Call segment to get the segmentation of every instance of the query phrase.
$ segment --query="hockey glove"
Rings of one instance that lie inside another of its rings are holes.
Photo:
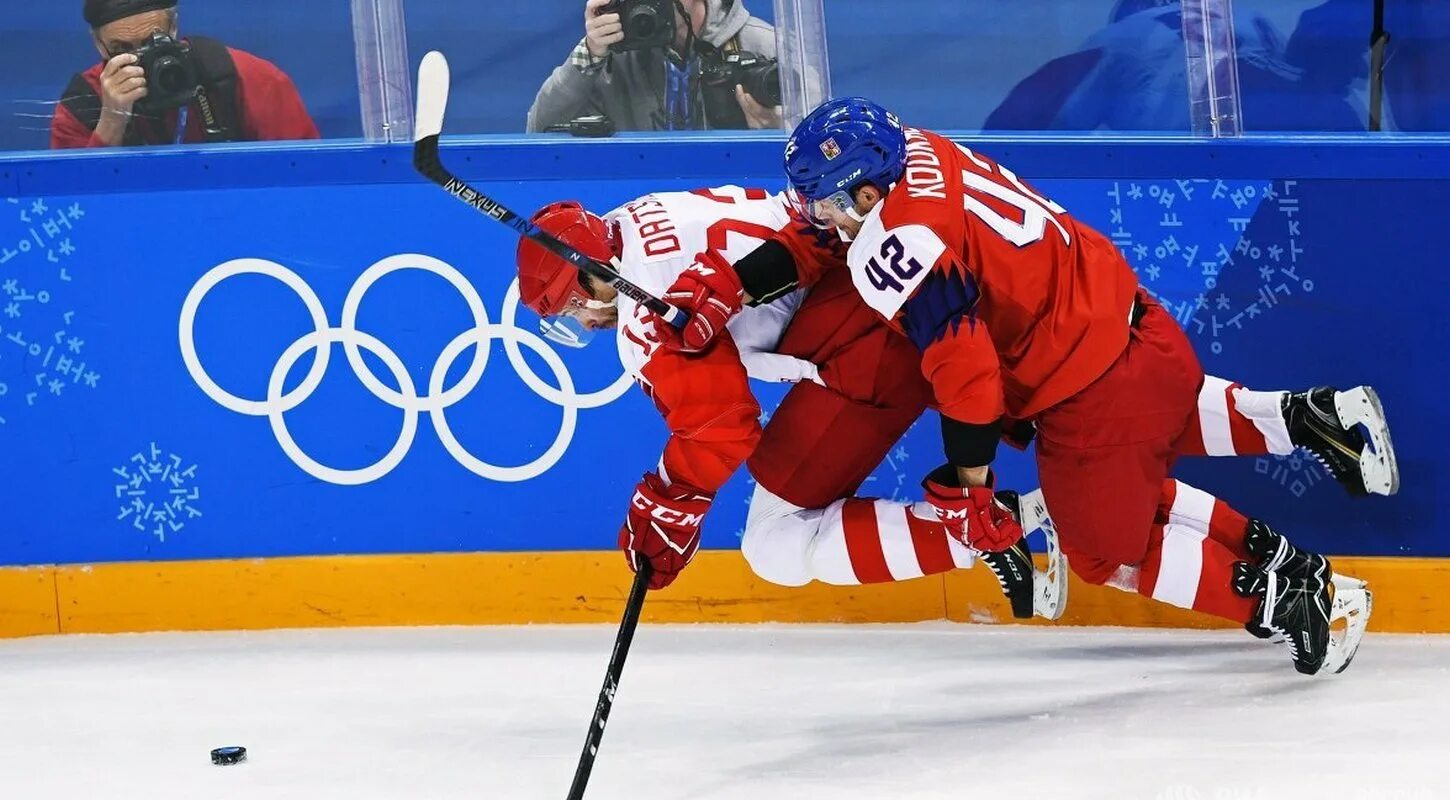
[[[717,251],[707,250],[696,257],[696,261],[679,276],[662,297],[665,302],[689,314],[690,318],[683,329],[677,332],[667,324],[656,324],[666,348],[686,353],[697,353],[706,349],[727,324],[742,309],[744,290],[739,277],[732,265]]]
[[[640,563],[647,561],[653,568],[650,584],[651,590],[667,587],[693,558],[699,546],[700,525],[713,500],[713,493],[703,492],[683,484],[666,485],[656,473],[646,473],[636,488],[627,517],[619,536],[619,545],[624,551],[631,570],[637,571]]]
[[[1018,520],[1008,508],[996,499],[994,491],[990,486],[974,487],[962,487],[957,477],[955,467],[949,464],[933,470],[923,481],[927,501],[946,528],[949,534],[970,548],[982,552],[1002,552],[1007,550],[1023,537],[1023,531]]]

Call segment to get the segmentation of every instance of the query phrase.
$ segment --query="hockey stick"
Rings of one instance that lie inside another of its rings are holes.
[[[506,225],[587,273],[605,282],[622,294],[647,308],[678,329],[683,327],[687,320],[685,313],[667,304],[622,276],[615,267],[590,257],[564,243],[475,189],[449,172],[441,162],[438,149],[449,94],[450,74],[446,59],[440,52],[432,51],[425,55],[419,69],[414,149],[414,166],[417,171],[439,185],[457,199],[478,211]]]
[[[652,571],[648,563],[640,564],[631,589],[603,684],[567,800],[582,800],[605,728],[624,665],[641,612]]]

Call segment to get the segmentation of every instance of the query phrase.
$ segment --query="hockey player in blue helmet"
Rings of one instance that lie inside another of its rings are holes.
[[[904,130],[896,116],[865,98],[849,97],[825,103],[803,121],[786,144],[785,167],[791,186],[788,192],[794,210],[818,227],[827,227],[816,205],[828,206],[858,222],[865,221],[856,210],[851,190],[864,182],[886,190],[899,180],[905,168],[906,140]],[[850,241],[850,232],[842,231],[842,239]]]
[[[1182,328],[1144,289],[1113,243],[989,158],[931,131],[909,128],[872,101],[852,97],[828,101],[802,121],[786,145],[785,164],[794,209],[808,224],[787,228],[730,268],[707,256],[680,276],[665,298],[695,317],[668,346],[700,351],[744,302],[773,299],[789,287],[810,285],[843,261],[862,300],[915,344],[940,417],[946,462],[923,480],[927,503],[952,535],[978,552],[1002,552],[1022,546],[1019,522],[994,498],[991,467],[1000,437],[1028,422],[1037,432],[1036,458],[1042,491],[1072,568],[1082,579],[1239,622],[1259,636],[1282,635],[1298,671],[1343,670],[1355,652],[1370,609],[1364,583],[1334,574],[1327,558],[1292,545],[1281,533],[1169,475],[1181,455],[1284,455],[1305,447],[1353,494],[1394,494],[1399,475],[1382,408],[1373,390],[1256,391],[1204,373]],[[832,229],[849,245],[844,260],[831,245]],[[1346,626],[1331,633],[1331,618],[1344,618]]]

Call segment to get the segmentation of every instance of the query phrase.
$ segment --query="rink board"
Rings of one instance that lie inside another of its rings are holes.
[[[559,398],[555,370],[530,350],[535,322],[509,298],[515,235],[455,202],[412,172],[409,147],[327,143],[0,157],[0,566],[64,565],[0,576],[0,626],[19,631],[220,625],[231,618],[168,586],[239,585],[256,617],[294,625],[298,597],[338,563],[411,577],[405,599],[339,603],[347,615],[429,621],[476,590],[467,620],[588,618],[591,612],[549,598],[605,596],[625,576],[609,557],[630,485],[655,463],[666,434],[650,401],[629,385],[608,345],[559,355],[575,395]],[[1382,594],[1378,620],[1418,611],[1450,553],[1436,499],[1449,495],[1440,451],[1449,274],[1443,267],[1442,221],[1450,192],[1450,139],[1271,138],[1217,143],[1166,139],[977,137],[963,142],[998,159],[1119,244],[1142,281],[1185,326],[1208,372],[1264,389],[1365,381],[1381,391],[1396,437],[1404,482],[1398,497],[1351,500],[1310,460],[1268,457],[1183,461],[1177,474],[1324,553],[1414,559]],[[536,138],[447,140],[443,157],[458,172],[521,213],[569,195],[600,211],[649,191],[735,184],[779,187],[780,137],[630,136],[601,141]],[[680,609],[759,604],[786,618],[827,619],[842,599],[831,590],[781,591],[745,580],[737,552],[751,486],[743,473],[726,485],[705,524],[704,546],[731,566],[719,578],[696,566],[697,581],[726,581],[679,604]],[[927,414],[864,485],[863,494],[914,499],[920,477],[942,460],[936,422]],[[863,607],[862,618],[941,618],[962,607],[941,587],[933,600]],[[1035,486],[1030,457],[1005,450],[997,466],[1002,486]],[[523,350],[451,348],[472,329],[503,337]],[[521,575],[535,567],[558,584],[537,593]],[[1128,612],[1109,607],[1088,621],[1109,625]],[[364,598],[386,597],[368,579],[356,578]],[[758,386],[767,413],[782,390]],[[455,580],[426,580],[427,570],[459,570]],[[314,624],[333,608],[312,601]],[[153,588],[113,594],[129,581]],[[473,573],[471,558],[499,566]],[[324,367],[318,340],[331,337]]]
[[[0,637],[66,633],[115,633],[172,630],[250,630],[282,628],[618,622],[629,587],[629,575],[616,551],[593,552],[316,557],[0,569]],[[989,570],[971,569],[894,584],[853,587],[780,587],[755,578],[738,552],[704,551],[674,586],[651,594],[642,618],[648,622],[703,623],[821,622],[870,623],[944,620],[990,624],[1015,622]],[[1438,559],[1336,558],[1336,570],[1368,580],[1376,593],[1372,631],[1405,633],[1450,632],[1450,615],[1441,596],[1450,579],[1450,563]],[[1133,594],[1084,584],[1073,577],[1067,613],[1058,624],[1201,628],[1237,627],[1223,621],[1152,602]]]

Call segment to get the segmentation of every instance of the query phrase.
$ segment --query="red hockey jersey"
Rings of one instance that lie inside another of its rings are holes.
[[[922,371],[932,384],[938,411],[963,423],[986,424],[1002,418],[1027,419],[1075,394],[1105,372],[1126,346],[1137,278],[1110,241],[1025,184],[1007,168],[931,132],[907,128],[906,174],[868,216],[846,255],[853,281],[866,303],[906,334],[922,350]],[[803,285],[833,264],[830,248],[790,227],[776,236],[793,253]]]

